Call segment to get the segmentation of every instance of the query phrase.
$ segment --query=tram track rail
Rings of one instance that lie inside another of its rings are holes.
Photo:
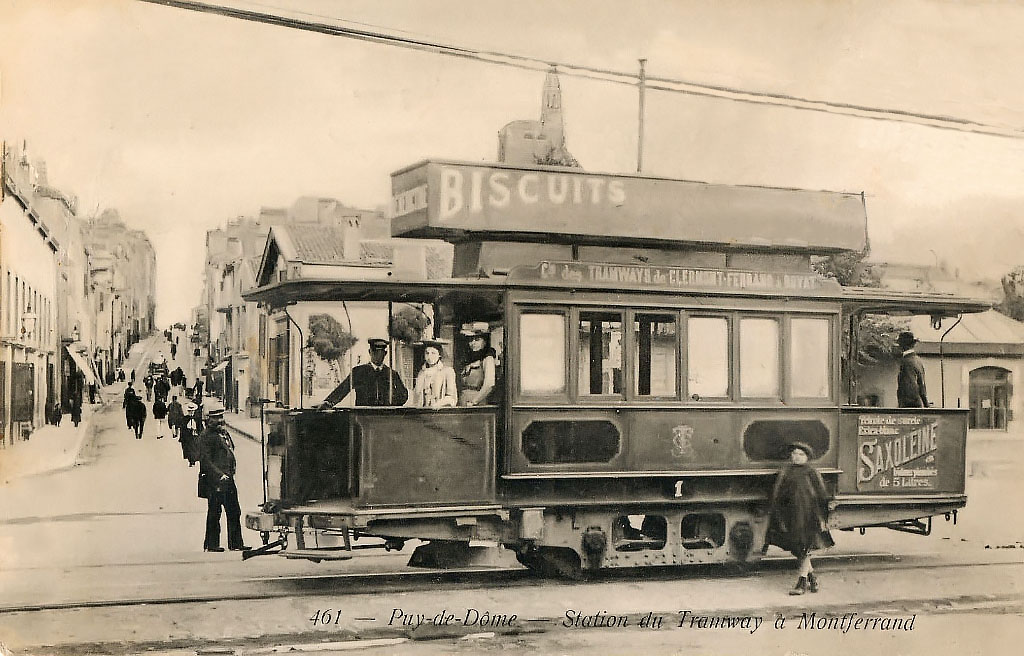
[[[788,568],[792,565],[792,558],[778,556],[763,559],[753,567],[715,564],[635,569],[602,570],[581,581],[542,577],[524,568],[465,568],[450,570],[399,571],[266,576],[237,579],[230,582],[247,586],[264,585],[262,589],[225,593],[97,599],[47,603],[0,605],[0,615],[13,613],[160,605],[174,605],[234,601],[255,601],[297,597],[406,593],[429,589],[433,591],[453,591],[494,587],[534,587],[546,585],[575,586],[636,580],[639,575],[646,582],[684,581],[688,578],[706,577],[728,579],[751,577]],[[905,570],[965,569],[1024,566],[1024,560],[932,562],[912,562],[923,555],[903,556],[890,553],[828,554],[815,559],[820,572],[846,573]]]

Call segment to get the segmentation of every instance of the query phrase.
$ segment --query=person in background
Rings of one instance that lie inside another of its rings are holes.
[[[489,325],[483,321],[464,325],[460,333],[469,339],[469,353],[459,376],[460,390],[460,405],[468,407],[487,404],[491,402],[490,396],[495,387],[497,362],[495,350],[489,346]]]
[[[157,439],[162,439],[163,435],[164,421],[167,415],[167,407],[162,396],[157,396],[152,405],[152,411],[153,417],[157,422]]]
[[[176,345],[172,343],[170,347],[170,353],[173,361],[176,357],[177,347]]]
[[[125,411],[126,423],[129,428],[132,428],[131,415],[128,410],[132,399],[138,398],[138,395],[131,382],[126,387],[124,394],[122,407]]]
[[[82,418],[82,402],[81,398],[76,398],[72,400],[71,413],[71,418],[74,426],[77,428],[81,422]]]
[[[147,412],[145,404],[138,396],[134,396],[128,403],[127,413],[129,418],[129,425],[133,430],[137,439],[142,439]]]
[[[897,338],[897,344],[902,352],[901,357],[898,377],[897,394],[898,406],[902,408],[918,408],[929,407],[926,389],[924,364],[913,348],[918,342],[912,332],[900,332]]]
[[[167,421],[172,437],[179,438],[180,425],[184,417],[182,405],[178,402],[178,398],[175,394],[172,398],[167,410]]]
[[[402,406],[408,401],[408,392],[398,373],[384,364],[389,342],[384,339],[374,338],[368,340],[370,359],[370,363],[354,366],[350,374],[323,401],[321,408],[330,408],[345,398],[351,391],[355,390],[355,406]]]
[[[154,379],[152,375],[147,374],[143,380],[146,390],[146,400],[149,401],[152,399],[152,394],[154,386]]]
[[[799,573],[795,587],[790,591],[790,595],[801,595],[808,590],[813,593],[818,592],[819,586],[812,567],[811,551],[834,546],[834,542],[827,528],[829,496],[821,475],[808,461],[813,455],[813,449],[803,442],[793,442],[787,446],[789,461],[778,473],[770,499],[770,517],[763,553],[771,543],[790,552],[799,560]]]
[[[417,407],[436,409],[450,407],[456,407],[458,403],[458,395],[455,371],[443,363],[445,340],[425,340],[421,343],[424,347],[424,363],[415,381],[413,397],[413,404]]]
[[[179,426],[179,432],[178,437],[182,450],[183,458],[189,462],[189,466],[193,467],[199,459],[199,453],[198,430],[201,422],[195,416],[198,406],[193,403],[187,403],[183,409],[184,415]]]
[[[92,382],[88,384],[89,402],[91,404],[95,404],[96,402],[97,387],[96,383]]]
[[[229,550],[240,551],[250,549],[243,542],[240,521],[240,508],[236,486],[234,481],[236,465],[233,442],[223,425],[224,417],[224,407],[215,407],[207,414],[208,424],[200,439],[200,475],[199,488],[200,496],[208,499],[208,506],[204,550],[211,552],[221,552],[225,550],[220,545],[220,517],[222,507],[226,516]]]

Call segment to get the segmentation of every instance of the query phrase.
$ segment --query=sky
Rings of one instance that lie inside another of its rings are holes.
[[[31,155],[46,160],[50,185],[79,197],[81,213],[115,207],[127,224],[147,232],[157,252],[157,323],[186,320],[200,296],[205,232],[264,207],[284,207],[303,195],[329,196],[359,207],[383,206],[390,200],[390,172],[428,157],[494,161],[499,128],[513,119],[538,119],[543,74],[125,0],[0,0],[0,138],[29,144]],[[322,16],[438,41],[630,72],[646,57],[648,75],[845,103],[964,118],[1011,130],[1024,128],[1024,2],[921,0],[591,1],[387,0],[275,2],[316,21]],[[967,279],[996,278],[1024,262],[1024,140],[649,90],[647,97],[644,174],[713,182],[865,192],[873,258],[920,264],[943,262]],[[561,82],[569,150],[588,171],[630,173],[636,168],[637,89],[562,75]],[[230,0],[235,7],[274,12],[275,0]]]

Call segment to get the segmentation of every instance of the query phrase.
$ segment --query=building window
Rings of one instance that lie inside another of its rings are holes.
[[[674,315],[636,313],[633,324],[634,332],[634,358],[635,394],[639,396],[676,397],[676,376],[677,342],[676,319]]]
[[[580,395],[609,395],[622,393],[622,335],[623,327],[621,314],[615,313],[579,312],[579,372],[578,387]]]
[[[779,355],[780,339],[779,323],[776,319],[754,318],[744,318],[739,321],[740,341],[740,393],[742,397],[765,398],[778,398],[780,385],[780,359]]]
[[[705,397],[716,398],[724,398],[729,396],[730,360],[729,337],[729,323],[726,317],[691,317],[687,324],[687,391],[695,401]]]
[[[522,395],[545,395],[564,394],[566,389],[565,345],[566,339],[566,318],[564,314],[546,313],[522,313],[519,320],[520,346],[520,386]]]

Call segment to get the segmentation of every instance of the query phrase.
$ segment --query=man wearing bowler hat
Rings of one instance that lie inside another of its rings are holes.
[[[897,343],[902,353],[898,375],[897,398],[899,407],[928,407],[929,403],[927,399],[924,365],[920,357],[916,354],[914,347],[918,341],[911,332],[901,332],[897,338]]]
[[[384,363],[389,341],[384,339],[374,338],[368,340],[370,359],[370,363],[353,367],[351,374],[342,381],[325,399],[320,408],[329,408],[341,401],[353,390],[355,391],[355,406],[400,406],[405,404],[408,398],[408,392],[399,375]]]
[[[204,546],[206,552],[223,552],[224,548],[220,546],[220,518],[222,507],[226,515],[228,532],[228,549],[235,551],[246,550],[250,548],[243,544],[240,521],[240,509],[237,490],[234,479],[236,463],[233,441],[224,427],[224,407],[219,405],[211,407],[207,415],[207,425],[200,439],[200,457],[199,496],[208,500],[208,508]]]

